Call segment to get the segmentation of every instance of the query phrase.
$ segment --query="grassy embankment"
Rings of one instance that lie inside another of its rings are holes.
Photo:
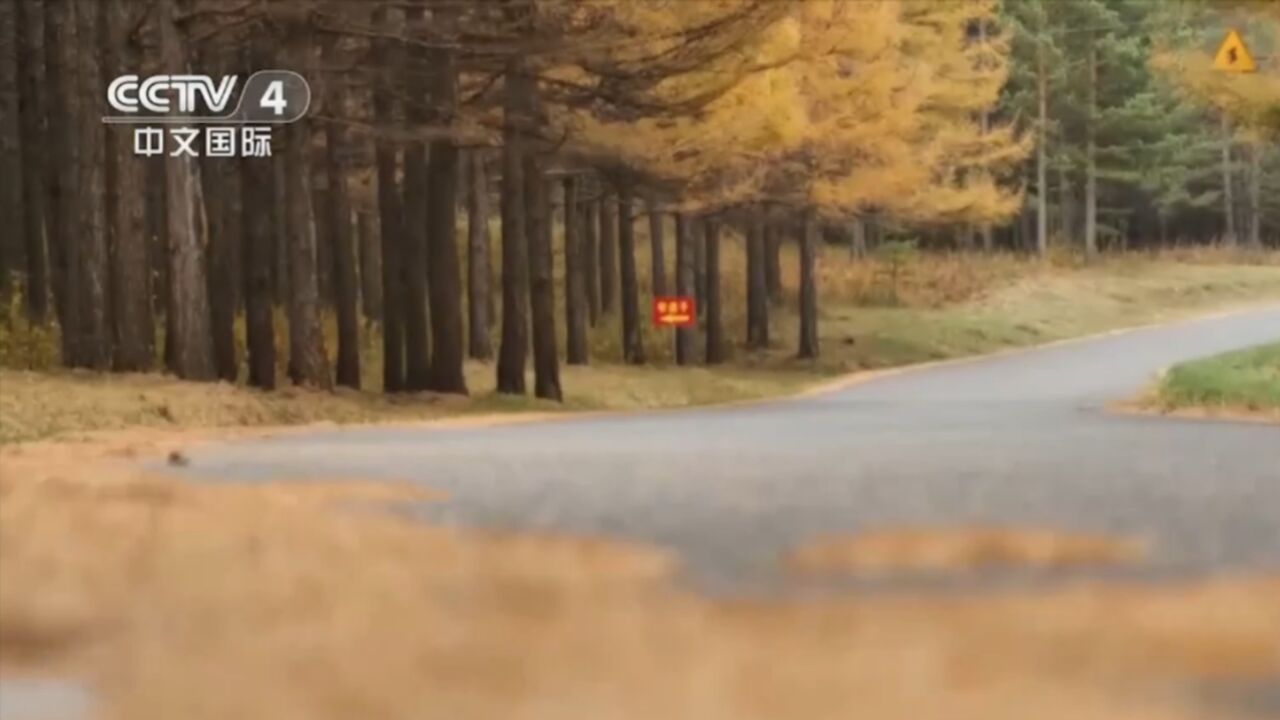
[[[1249,416],[1280,421],[1280,341],[1248,349],[1223,354],[1174,366],[1163,375],[1153,395],[1152,402],[1163,411]]]
[[[342,423],[413,420],[477,413],[671,407],[763,398],[791,393],[837,374],[975,354],[1174,318],[1234,304],[1280,298],[1280,253],[1254,255],[1217,251],[1124,255],[1086,268],[1063,256],[1048,264],[1010,256],[922,254],[904,262],[893,282],[887,260],[851,261],[841,248],[826,247],[819,263],[821,360],[814,362],[795,361],[797,260],[792,246],[783,250],[784,294],[771,310],[771,348],[749,352],[738,345],[744,332],[744,260],[740,244],[728,242],[724,254],[725,329],[732,346],[730,362],[720,367],[673,367],[670,332],[644,327],[650,366],[630,367],[620,364],[618,318],[611,315],[591,331],[592,366],[562,368],[565,405],[494,395],[493,364],[472,362],[467,367],[471,398],[420,395],[389,398],[373,391],[321,393],[289,388],[267,394],[232,385],[182,383],[160,375],[120,376],[56,370],[57,335],[12,318],[0,331],[0,412],[0,442],[23,441],[70,432],[143,426],[160,427],[257,426],[330,421]],[[367,389],[381,386],[380,340],[374,327],[364,332],[363,383]],[[639,269],[642,301],[647,302],[649,268],[643,259]],[[327,347],[333,353],[337,341],[330,317]],[[283,320],[277,323],[282,350],[287,343]],[[637,257],[650,256],[642,241]]]

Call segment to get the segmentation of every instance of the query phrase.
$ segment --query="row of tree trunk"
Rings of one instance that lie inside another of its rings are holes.
[[[666,211],[662,199],[626,177],[550,170],[559,160],[539,135],[540,101],[536,72],[520,54],[512,54],[503,71],[501,156],[496,181],[501,228],[500,287],[494,289],[489,222],[493,170],[483,149],[462,152],[451,134],[406,139],[387,132],[357,134],[339,120],[345,107],[367,101],[379,127],[450,127],[458,101],[458,71],[453,48],[399,42],[391,32],[401,23],[412,29],[426,21],[422,5],[380,5],[373,19],[386,33],[370,42],[379,67],[404,68],[361,89],[337,82],[321,84],[317,114],[276,130],[274,158],[136,157],[130,129],[102,124],[96,102],[108,78],[147,67],[187,67],[193,57],[208,71],[246,73],[271,66],[302,67],[339,62],[339,41],[317,37],[307,17],[276,15],[273,34],[258,32],[237,47],[193,44],[178,0],[159,0],[145,11],[153,43],[139,42],[139,7],[130,1],[4,0],[6,29],[16,41],[9,80],[14,111],[4,115],[5,167],[4,220],[24,240],[27,314],[36,323],[57,316],[66,366],[144,372],[157,365],[157,318],[163,317],[163,365],[182,379],[236,381],[244,371],[251,386],[274,389],[281,362],[291,383],[312,387],[361,386],[361,312],[381,329],[384,390],[467,393],[464,358],[493,358],[492,327],[501,322],[495,381],[500,392],[523,393],[531,349],[535,395],[560,400],[558,321],[566,323],[564,357],[571,365],[589,362],[588,328],[615,313],[621,316],[622,356],[630,364],[646,362],[634,223],[648,215],[653,295],[694,295],[700,306],[705,363],[724,362],[728,349],[721,321],[720,244],[726,221],[741,226],[748,248],[746,347],[769,346],[768,305],[780,297],[779,234],[762,207],[697,217]],[[801,356],[817,355],[812,221],[805,220],[801,246]],[[368,208],[355,201],[353,186],[366,147],[376,193]],[[675,332],[677,363],[695,363],[696,329]],[[666,217],[674,215],[676,258],[672,278],[665,252]],[[555,238],[563,236],[564,288],[554,287]],[[337,347],[330,354],[323,329],[328,305],[337,323]],[[460,197],[468,220],[462,259],[456,237]],[[559,235],[550,196],[557,187],[563,200]],[[450,5],[432,9],[431,23],[450,23]],[[287,342],[279,348],[277,307],[283,307]],[[556,291],[563,293],[563,313],[557,313]]]

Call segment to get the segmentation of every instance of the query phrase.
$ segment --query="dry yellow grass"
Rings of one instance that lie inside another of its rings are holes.
[[[671,331],[645,328],[649,367],[620,366],[618,317],[607,318],[591,332],[592,367],[562,366],[565,405],[494,395],[494,366],[471,362],[465,369],[473,397],[466,399],[428,395],[387,397],[373,390],[381,386],[380,341],[372,329],[364,333],[364,392],[318,393],[288,387],[269,394],[225,384],[189,384],[158,376],[129,376],[50,371],[57,336],[46,329],[25,329],[20,319],[0,326],[0,367],[38,367],[40,372],[0,369],[0,443],[36,439],[68,432],[136,427],[179,427],[289,425],[326,421],[344,423],[417,420],[510,411],[611,410],[685,406],[764,398],[796,392],[839,374],[976,354],[1181,317],[1230,305],[1280,298],[1280,255],[1205,250],[1116,256],[1086,268],[1061,259],[1043,262],[1008,255],[922,254],[901,273],[895,306],[883,306],[886,277],[881,261],[851,262],[842,248],[825,247],[820,262],[822,358],[815,362],[794,360],[796,252],[789,244],[783,251],[784,298],[771,312],[772,344],[766,351],[745,351],[734,341],[743,335],[745,260],[739,243],[726,240],[722,288],[725,300],[724,326],[730,342],[731,363],[715,368],[673,368]],[[648,247],[638,248],[642,303],[648,300]],[[336,346],[333,318],[328,318],[328,349]],[[282,321],[280,346],[287,344]]]
[[[900,572],[947,572],[980,570],[995,567],[1025,567],[1043,569],[1078,566],[1129,565],[1141,561],[1145,553],[1144,544],[1136,539],[1053,531],[1036,528],[977,528],[924,528],[880,530],[849,537],[837,536],[817,539],[794,550],[786,560],[790,568],[801,573],[841,573],[878,574]]]
[[[1280,668],[1280,578],[1228,579],[1154,587],[1078,586],[984,596],[905,596],[847,597],[797,603],[717,602],[689,595],[666,583],[672,559],[660,551],[598,540],[487,535],[414,525],[369,509],[368,504],[415,497],[413,488],[356,484],[192,485],[139,476],[118,457],[165,448],[166,442],[138,432],[127,443],[38,444],[0,449],[0,664],[3,672],[59,673],[84,679],[99,690],[107,720],[398,718],[688,718],[692,720],[787,718],[1142,720],[1232,717],[1231,707],[1198,704],[1200,687],[1271,681]]]

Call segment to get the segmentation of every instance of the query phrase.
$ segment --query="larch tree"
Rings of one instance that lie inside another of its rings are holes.
[[[195,380],[212,380],[216,378],[210,327],[210,310],[207,292],[205,247],[208,243],[204,200],[199,165],[194,157],[169,154],[164,163],[169,266],[169,295],[168,312],[171,318],[165,342],[172,345],[168,357],[171,369],[179,378]],[[185,38],[176,23],[178,11],[176,0],[162,0],[156,5],[160,60],[164,66],[183,68],[188,66]]]

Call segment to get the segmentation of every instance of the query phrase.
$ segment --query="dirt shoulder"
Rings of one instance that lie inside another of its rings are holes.
[[[381,511],[389,502],[432,502],[432,494],[410,485],[361,481],[194,485],[140,472],[136,460],[167,451],[175,437],[139,431],[130,438],[0,447],[0,673],[75,677],[94,687],[108,719],[286,717],[667,718],[847,717],[853,697],[860,714],[882,718],[1025,718],[1028,706],[1041,718],[1225,718],[1280,671],[1280,578],[1227,578],[1153,586],[1079,585],[983,595],[839,597],[801,602],[718,602],[691,595],[670,583],[676,560],[660,550],[599,539],[483,533],[422,526]]]

